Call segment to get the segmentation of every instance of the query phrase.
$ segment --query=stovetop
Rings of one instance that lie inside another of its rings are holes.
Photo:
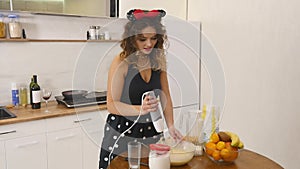
[[[106,91],[102,91],[104,92],[90,92],[84,97],[73,99],[66,99],[62,96],[55,96],[55,98],[58,103],[58,104],[62,104],[69,108],[85,106],[95,105],[100,104],[105,104],[106,102]]]

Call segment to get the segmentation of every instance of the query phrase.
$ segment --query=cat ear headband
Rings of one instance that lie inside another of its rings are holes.
[[[166,15],[166,12],[163,10],[144,10],[138,9],[134,9],[127,12],[127,17],[130,21],[134,21],[139,20],[145,18],[158,18],[160,19]]]

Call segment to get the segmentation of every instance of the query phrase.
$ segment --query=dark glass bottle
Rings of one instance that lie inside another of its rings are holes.
[[[40,87],[37,82],[37,75],[34,75],[33,78],[33,83],[31,87],[32,104],[32,109],[39,109],[41,106],[41,92]]]

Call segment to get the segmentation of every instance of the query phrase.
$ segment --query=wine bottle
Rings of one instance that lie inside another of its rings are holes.
[[[32,90],[31,89],[34,82],[33,80],[33,76],[31,79],[31,81],[29,85],[29,88],[30,92],[29,90],[30,96],[30,105],[32,105]]]
[[[34,75],[33,78],[33,83],[31,87],[32,104],[32,109],[40,109],[41,105],[41,92],[40,87],[37,82],[37,75]]]

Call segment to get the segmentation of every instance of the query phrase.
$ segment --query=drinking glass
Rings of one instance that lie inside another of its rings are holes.
[[[141,143],[139,142],[132,141],[128,143],[128,156],[129,168],[132,169],[139,169],[140,167],[141,150]]]
[[[19,95],[20,100],[20,104],[25,107],[26,107],[27,103],[28,103],[27,96],[27,87],[23,86],[21,87],[20,88],[19,94],[20,96]]]
[[[45,101],[46,105],[46,108],[45,112],[48,113],[49,112],[48,108],[47,104],[48,106],[48,101],[50,98],[52,94],[52,91],[49,89],[42,89],[42,96]]]

